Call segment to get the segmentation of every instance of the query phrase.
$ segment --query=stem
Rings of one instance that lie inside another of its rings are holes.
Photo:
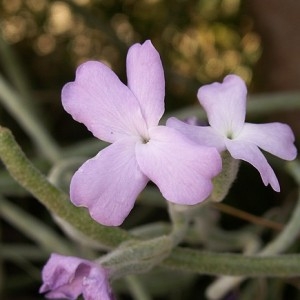
[[[12,47],[0,36],[0,50],[2,66],[10,80],[17,89],[22,96],[22,100],[26,101],[26,106],[29,106],[30,110],[35,112],[35,116],[38,111],[37,106],[32,103],[33,96],[31,92],[30,86],[28,82],[28,76],[24,72],[19,60]]]
[[[43,127],[37,119],[36,116],[31,113],[30,109],[20,101],[21,96],[14,90],[4,78],[0,74],[0,100],[5,108],[17,119],[20,124],[32,139],[45,156],[52,162],[58,161],[59,155],[58,147],[55,141],[50,137],[48,133]]]
[[[213,178],[213,183],[214,187],[212,193],[209,197],[210,200],[214,202],[219,202],[223,200],[225,198],[229,191],[233,183],[236,178],[239,168],[240,164],[240,160],[238,160],[234,159],[228,151],[225,151],[221,153],[222,161],[222,169],[221,173],[216,176],[217,177]]]
[[[300,189],[298,192],[299,194],[297,202],[292,215],[288,223],[285,227],[274,240],[269,243],[269,244],[258,254],[263,256],[271,254],[275,254],[280,253],[286,250],[292,245],[299,235],[300,229]]]
[[[51,211],[71,224],[80,231],[90,237],[100,242],[108,248],[113,248],[125,241],[132,237],[123,230],[115,228],[104,227],[92,221],[86,211],[74,207],[70,202],[67,195],[49,183],[45,177],[29,162],[15,141],[9,130],[0,127],[0,156],[10,173],[23,187],[27,189],[43,204]],[[196,250],[176,248],[172,253],[171,256],[164,261],[162,265],[169,268],[194,272],[205,274],[217,275],[224,274],[224,275],[253,277],[266,276],[275,277],[282,276],[291,277],[300,275],[300,255],[280,255],[268,257],[256,256],[246,256],[235,254],[221,254],[203,253]]]
[[[298,190],[298,197],[296,205],[288,223],[285,227],[276,238],[276,239],[269,243],[259,254],[262,255],[275,254],[280,253],[286,250],[292,245],[299,235],[300,229],[300,187]],[[298,160],[293,161],[287,164],[287,168],[290,173],[294,178],[299,187],[300,185],[300,165]]]
[[[34,261],[43,261],[47,259],[49,255],[49,251],[47,251],[43,248],[39,248],[38,246],[30,244],[14,243],[13,245],[12,243],[6,244],[2,243],[1,245],[0,252],[0,257],[6,260],[9,260],[14,261],[16,258],[21,257],[27,260]]]
[[[170,217],[172,222],[172,230],[169,236],[170,236],[171,239],[173,243],[173,247],[177,246],[184,238],[186,236],[189,224],[191,218],[190,209],[189,207],[181,206],[168,202],[169,212]]]
[[[247,107],[247,115],[249,115],[257,117],[276,112],[280,112],[298,109],[300,108],[300,91],[291,91],[289,92],[282,92],[264,93],[252,95],[248,96]]]
[[[58,252],[67,255],[75,255],[76,251],[73,250],[71,244],[56,233],[42,222],[36,218],[30,215],[15,205],[9,202],[0,196],[0,216],[9,223],[20,230],[26,235],[33,240],[43,248],[47,250],[52,251]]]
[[[226,204],[224,203],[213,203],[213,207],[214,206],[220,211],[235,217],[263,227],[271,229],[277,231],[281,231],[284,227],[284,225],[280,223],[261,217],[254,215],[242,210]]]
[[[151,298],[148,294],[144,287],[142,285],[137,277],[137,276],[132,275],[124,277],[126,282],[127,282],[129,288],[134,299],[139,300],[151,300]]]
[[[220,275],[256,277],[294,277],[300,275],[300,255],[296,254],[277,255],[265,257],[255,256],[247,256],[239,254],[227,254],[215,253],[201,252],[197,250],[183,248],[177,247],[172,253],[161,265],[170,269],[210,275]]]
[[[298,197],[296,205],[292,215],[290,218],[288,223],[275,239],[265,246],[257,255],[262,256],[273,255],[284,252],[286,250],[292,245],[297,238],[299,234],[300,230],[300,188],[298,192]],[[231,289],[235,286],[241,283],[246,277],[221,277],[212,284],[207,290],[206,294],[209,299],[220,299]],[[300,187],[300,166],[298,161],[294,161],[287,164],[287,168],[290,173],[298,184]]]
[[[131,235],[124,230],[117,228],[102,226],[91,219],[86,210],[78,208],[71,204],[68,196],[49,182],[31,163],[25,156],[21,149],[8,129],[0,127],[0,157],[11,175],[17,182],[31,193],[35,197],[50,211],[69,223],[75,228],[90,238],[100,243],[106,248],[113,248],[131,237]]]

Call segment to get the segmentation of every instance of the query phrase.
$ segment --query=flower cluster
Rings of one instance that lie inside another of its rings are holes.
[[[199,101],[207,114],[209,126],[199,126],[194,122],[184,122],[174,118],[169,118],[165,126],[158,124],[164,112],[164,94],[165,86],[163,68],[159,55],[149,40],[142,44],[135,44],[129,49],[127,57],[127,85],[123,84],[111,69],[102,63],[94,61],[85,62],[77,69],[75,81],[65,85],[62,92],[62,102],[65,109],[76,120],[86,125],[94,136],[111,144],[81,166],[73,176],[70,187],[70,199],[77,206],[87,207],[92,218],[102,225],[117,226],[121,224],[131,211],[138,196],[150,180],[155,183],[167,201],[181,205],[195,205],[208,198],[213,190],[212,180],[222,171],[222,162],[220,154],[224,151],[228,151],[233,159],[247,161],[258,170],[265,185],[270,184],[275,191],[281,190],[275,174],[260,149],[286,160],[293,160],[298,153],[294,145],[294,136],[289,126],[280,123],[256,124],[245,123],[247,89],[243,80],[235,75],[230,75],[225,78],[223,83],[215,83],[201,87],[198,92]],[[46,297],[56,299],[61,298],[76,299],[81,293],[85,299],[114,299],[108,283],[109,272],[96,263],[74,257],[67,257],[53,254],[43,269],[43,284],[40,290]]]
[[[200,88],[198,94],[200,102],[207,113],[210,126],[193,126],[172,118],[163,126],[157,125],[164,112],[164,91],[165,85],[163,69],[159,55],[149,40],[143,44],[135,44],[129,49],[127,57],[127,69],[128,85],[124,85],[112,71],[103,63],[92,61],[84,63],[77,69],[75,81],[67,84],[62,90],[62,102],[65,109],[76,120],[83,123],[96,137],[112,144],[82,165],[72,178],[70,190],[71,201],[76,205],[87,207],[92,218],[103,225],[116,226],[120,225],[130,212],[138,195],[145,187],[149,180],[155,183],[167,200],[177,204],[194,205],[206,199],[211,193],[213,186],[211,181],[221,170],[221,161],[218,151],[228,150],[233,158],[247,161],[258,169],[265,184],[270,183],[274,190],[279,191],[279,184],[272,169],[258,147],[287,160],[295,159],[296,150],[293,144],[294,138],[292,131],[287,125],[278,123],[262,124],[258,125],[245,123],[246,101],[246,85],[238,76],[230,75],[225,78],[224,83],[214,83]]]

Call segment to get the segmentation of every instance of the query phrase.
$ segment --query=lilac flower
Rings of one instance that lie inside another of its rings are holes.
[[[68,299],[73,300],[78,298],[82,294],[85,300],[111,300],[115,299],[113,295],[107,279],[107,271],[98,264],[82,259],[76,257],[64,256],[53,253],[43,269],[42,274],[43,284],[40,289],[40,293],[46,293],[46,298],[53,299]]]
[[[84,123],[94,136],[111,144],[97,155],[83,164],[72,178],[70,189],[71,200],[75,205],[87,207],[93,219],[104,225],[120,225],[130,212],[138,195],[144,188],[149,180],[153,181],[159,188],[166,199],[178,204],[192,205],[200,202],[209,196],[212,189],[211,179],[221,171],[221,160],[218,152],[213,148],[200,146],[187,138],[175,129],[157,125],[164,112],[164,92],[165,86],[163,69],[159,55],[149,40],[143,44],[135,44],[129,50],[127,57],[127,68],[128,86],[124,85],[110,68],[99,62],[90,61],[83,64],[77,69],[75,81],[67,84],[62,90],[62,102],[65,110],[71,114],[75,120]]]
[[[214,83],[201,87],[198,92],[198,99],[205,110],[207,114],[210,126],[195,126],[189,125],[174,118],[170,118],[167,122],[167,126],[175,128],[200,144],[215,147],[221,152],[227,149],[233,158],[246,161],[251,164],[258,170],[265,185],[270,184],[275,191],[280,191],[279,183],[273,170],[262,153],[259,148],[283,159],[288,160],[292,160],[297,156],[297,151],[294,145],[294,136],[289,126],[281,123],[254,124],[250,123],[245,123],[246,105],[246,98],[247,90],[244,81],[236,75],[227,75],[222,83]]]

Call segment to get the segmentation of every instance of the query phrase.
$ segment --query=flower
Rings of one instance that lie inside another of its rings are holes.
[[[254,124],[245,122],[246,108],[246,97],[247,91],[245,83],[241,78],[235,75],[227,75],[222,83],[214,83],[201,87],[198,91],[198,99],[206,112],[208,117],[209,126],[195,126],[189,125],[175,118],[168,119],[167,126],[173,127],[200,144],[215,147],[221,152],[227,149],[233,158],[246,161],[251,164],[258,170],[265,185],[270,184],[275,191],[280,191],[279,184],[276,175],[259,148],[288,161],[295,159],[297,152],[294,142],[294,136],[292,131],[288,125],[276,122],[264,124]]]
[[[113,143],[101,151],[93,158],[84,163],[73,176],[70,187],[70,198],[75,205],[87,207],[92,218],[103,225],[116,226],[120,225],[130,212],[138,195],[145,187],[149,180],[153,181],[159,188],[164,197],[173,203],[191,205],[198,203],[208,197],[212,189],[211,179],[221,171],[221,160],[219,154],[215,149],[198,145],[173,128],[157,125],[164,112],[164,94],[165,86],[163,68],[159,55],[149,40],[143,44],[135,44],[129,49],[127,57],[127,70],[128,86],[124,85],[110,68],[99,62],[91,61],[84,63],[77,69],[75,81],[65,85],[62,91],[62,102],[65,110],[71,114],[74,119],[85,124],[95,137],[108,142]]]
[[[73,300],[78,298],[82,294],[85,300],[115,300],[107,279],[107,271],[99,265],[90,261],[75,257],[61,255],[53,253],[44,267],[42,273],[43,284],[40,289],[39,293],[46,293],[46,298],[53,299],[68,299]]]

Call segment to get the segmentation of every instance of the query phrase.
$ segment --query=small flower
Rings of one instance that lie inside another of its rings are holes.
[[[297,151],[294,145],[294,136],[292,131],[288,125],[280,123],[254,124],[245,122],[246,108],[246,98],[247,90],[244,81],[239,77],[235,75],[227,75],[222,83],[214,83],[201,87],[198,92],[198,98],[200,102],[207,114],[210,126],[195,126],[189,125],[175,118],[170,118],[167,122],[167,126],[173,127],[200,144],[215,147],[221,152],[227,149],[233,158],[246,161],[251,164],[258,170],[265,185],[270,184],[275,191],[280,191],[279,184],[276,175],[259,148],[283,159],[288,160],[294,160],[297,154]]]
[[[42,274],[43,284],[40,289],[39,293],[46,293],[46,298],[53,299],[64,299],[75,300],[82,294],[85,300],[113,300],[115,299],[110,288],[107,277],[108,276],[107,271],[99,265],[90,261],[75,257],[65,256],[53,253],[43,269]]]
[[[70,192],[71,201],[76,205],[87,207],[92,218],[104,225],[116,226],[121,224],[130,212],[138,195],[145,187],[149,180],[153,181],[159,188],[165,198],[170,201],[179,204],[191,205],[196,204],[208,197],[212,190],[212,184],[211,179],[221,171],[221,160],[219,154],[215,149],[198,145],[173,128],[157,125],[164,112],[164,96],[165,84],[162,64],[158,53],[149,40],[143,44],[135,44],[129,49],[127,57],[127,70],[128,86],[124,85],[110,68],[99,62],[91,61],[84,63],[77,69],[75,81],[67,84],[62,90],[62,102],[65,110],[71,114],[75,120],[84,123],[94,136],[112,144],[100,152],[93,158],[84,163],[74,175],[71,181]]]

